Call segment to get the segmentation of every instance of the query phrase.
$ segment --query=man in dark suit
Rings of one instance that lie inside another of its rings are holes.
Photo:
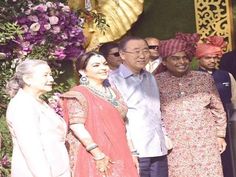
[[[224,54],[221,59],[220,62],[219,68],[222,70],[224,70],[230,72],[234,77],[236,80],[236,50],[234,50],[230,52]]]

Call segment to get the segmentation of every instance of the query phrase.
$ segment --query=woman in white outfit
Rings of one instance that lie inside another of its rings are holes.
[[[11,177],[70,177],[69,159],[65,144],[65,140],[67,128],[64,120],[53,111],[40,97],[43,94],[52,90],[53,79],[51,75],[51,70],[46,61],[39,60],[25,60],[16,67],[15,74],[7,84],[6,90],[12,98],[7,109],[7,121],[13,140],[13,147],[12,166]]]

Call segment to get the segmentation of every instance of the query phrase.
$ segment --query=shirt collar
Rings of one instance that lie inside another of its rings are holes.
[[[161,59],[163,58],[159,57],[154,60],[150,62],[154,63],[158,63],[163,60]]]
[[[200,68],[197,70],[201,71],[206,72],[210,74],[213,74],[215,71],[215,69],[211,71],[209,71],[202,67],[198,67]]]
[[[133,72],[126,66],[122,64],[120,64],[119,69],[120,74],[125,78],[127,78],[131,76],[134,76]],[[138,75],[145,75],[145,70],[141,70],[140,74]]]

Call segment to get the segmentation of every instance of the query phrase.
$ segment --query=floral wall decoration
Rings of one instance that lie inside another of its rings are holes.
[[[69,9],[69,7],[59,2],[54,3],[52,2],[47,2],[34,6],[32,6],[24,12],[24,14],[17,19],[17,24],[22,27],[23,33],[22,37],[18,38],[17,42],[19,42],[20,50],[22,55],[26,55],[30,53],[35,50],[42,49],[46,48],[48,50],[44,54],[49,60],[53,59],[58,60],[72,60],[78,58],[84,51],[83,45],[84,43],[84,37],[83,32],[81,27],[83,22],[78,16]]]

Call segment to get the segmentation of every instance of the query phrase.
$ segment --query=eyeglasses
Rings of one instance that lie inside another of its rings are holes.
[[[108,55],[114,55],[112,56],[119,57],[120,56],[119,52],[114,52],[116,53],[111,53]]]
[[[147,47],[150,49],[155,49],[155,50],[159,49],[159,46],[157,45],[151,45]]]
[[[132,54],[137,55],[143,54],[146,55],[150,53],[148,49],[144,49],[142,50],[128,51],[124,50],[123,52]]]

